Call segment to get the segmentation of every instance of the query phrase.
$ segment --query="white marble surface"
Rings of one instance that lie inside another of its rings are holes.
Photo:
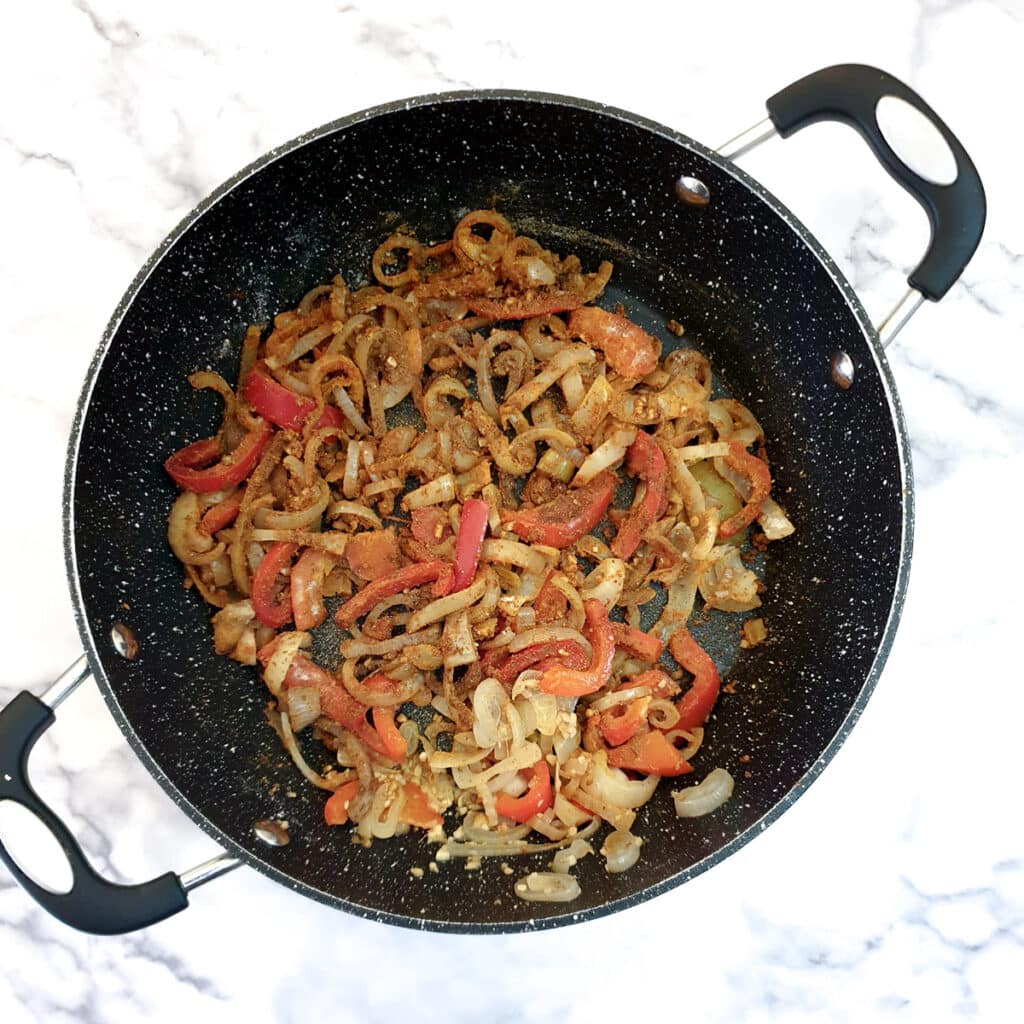
[[[0,1018],[4,1024],[154,1020],[394,1021],[400,1013],[421,1020],[567,1021],[671,1018],[715,1022],[1020,1020],[1024,1003],[1024,828],[1019,793],[1023,674],[1012,644],[1023,615],[1013,513],[1024,496],[1024,410],[1020,382],[1024,240],[1019,103],[1023,91],[1024,7],[1020,0],[867,0],[858,4],[734,3],[665,6],[636,0],[605,16],[551,4],[446,3],[139,4],[48,0],[9,7],[0,45],[0,307],[7,312],[0,408],[5,500],[0,505],[5,577],[0,595],[4,701],[24,686],[39,692],[80,650],[63,574],[60,511],[64,448],[82,377],[110,312],[146,255],[203,194],[266,149],[320,123],[384,100],[445,88],[505,85],[573,93],[633,109],[714,145],[761,116],[763,98],[813,68],[851,59],[885,67],[923,92],[971,150],[989,189],[989,226],[976,260],[940,306],[924,308],[890,354],[913,438],[918,518],[915,561],[903,623],[880,686],[848,743],[810,791],[755,843],[682,889],[612,918],[544,934],[489,938],[422,935],[355,919],[301,899],[245,868],[194,894],[191,910],[142,934],[109,940],[83,936],[52,922],[0,871]],[[129,751],[91,684],[70,699],[32,762],[40,791],[67,816],[100,867],[121,880],[184,869],[213,852],[212,842],[177,811]],[[785,143],[772,142],[743,162],[818,234],[878,318],[887,310],[927,238],[925,220],[846,129],[823,126]]]

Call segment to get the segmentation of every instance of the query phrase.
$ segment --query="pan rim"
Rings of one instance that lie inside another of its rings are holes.
[[[604,103],[566,95],[516,89],[475,89],[429,93],[376,105],[316,127],[272,149],[238,171],[205,197],[172,229],[143,264],[114,309],[89,366],[76,407],[67,449],[63,497],[63,528],[65,565],[76,622],[90,668],[107,708],[139,760],[176,805],[208,835],[245,864],[302,895],[369,920],[420,930],[460,934],[505,934],[548,929],[602,917],[650,900],[691,880],[739,850],[778,819],[822,773],[851,732],[873,692],[887,660],[906,599],[914,531],[914,492],[910,445],[904,415],[890,367],[875,330],[849,281],[813,234],[773,194],[743,170],[690,137],[636,113]],[[749,190],[788,226],[831,278],[857,321],[880,379],[896,435],[903,498],[899,561],[890,607],[874,659],[852,705],[834,735],[796,784],[759,819],[713,853],[667,878],[631,894],[588,909],[521,921],[489,922],[458,922],[386,912],[330,894],[300,881],[233,840],[183,795],[140,739],[107,680],[103,658],[89,622],[79,576],[75,546],[74,498],[80,445],[92,394],[110,348],[125,316],[161,260],[208,211],[232,191],[280,159],[314,142],[371,120],[422,107],[493,100],[564,106],[607,117],[657,135],[707,160]]]

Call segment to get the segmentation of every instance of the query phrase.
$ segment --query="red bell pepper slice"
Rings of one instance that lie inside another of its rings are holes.
[[[751,454],[738,442],[729,442],[729,453],[725,458],[726,464],[737,473],[747,478],[751,484],[751,493],[742,509],[719,526],[718,536],[726,539],[749,526],[760,513],[763,502],[769,495],[772,483],[769,468],[762,460]]]
[[[375,729],[382,742],[388,757],[397,762],[404,760],[406,753],[406,741],[399,731],[395,723],[395,707],[375,706],[372,711],[372,716]]]
[[[413,510],[411,516],[411,531],[414,539],[429,547],[436,546],[445,540],[446,536],[450,531],[449,521],[445,512],[435,506],[430,506]]]
[[[538,683],[541,691],[562,696],[579,696],[595,692],[605,685],[610,677],[615,650],[614,639],[606,608],[600,600],[589,599],[583,602],[586,619],[585,634],[592,645],[593,653],[591,663],[586,669],[577,670],[559,666],[546,670]]]
[[[297,545],[291,543],[279,542],[274,544],[268,549],[254,575],[252,582],[252,603],[257,619],[264,625],[275,628],[280,628],[290,621],[293,615],[291,591],[287,587],[283,592],[280,600],[276,602],[274,594],[278,574],[289,565],[297,550]]]
[[[237,517],[239,513],[242,499],[241,493],[230,496],[210,507],[204,514],[200,522],[199,531],[211,536],[220,530],[230,525]]]
[[[328,552],[310,547],[305,549],[292,569],[290,580],[290,593],[295,626],[297,630],[307,631],[313,629],[325,620],[327,612],[323,599],[323,586],[325,580],[337,563],[335,557]]]
[[[694,675],[691,687],[675,704],[680,716],[673,728],[687,730],[700,726],[706,721],[718,697],[720,686],[719,674],[710,656],[699,646],[685,627],[681,627],[669,640],[670,652],[680,666]]]
[[[651,698],[643,697],[616,706],[601,714],[599,721],[600,731],[610,746],[617,747],[631,739],[646,723],[647,711]]]
[[[556,570],[552,570],[533,603],[534,612],[538,623],[542,624],[563,619],[568,609],[568,599],[552,584],[551,580]]]
[[[660,343],[654,337],[626,318],[596,307],[584,307],[573,312],[569,321],[569,331],[573,336],[581,338],[586,344],[603,350],[608,364],[622,376],[632,379],[642,378],[656,369],[661,349]]]
[[[565,292],[556,292],[531,298],[511,297],[503,299],[492,299],[481,296],[471,296],[464,299],[468,309],[476,315],[486,317],[493,320],[519,320],[574,310],[583,304],[580,296]]]
[[[528,542],[541,544],[560,549],[567,548],[595,527],[604,517],[614,495],[617,479],[614,474],[607,472],[599,475],[580,488],[571,488],[553,500],[529,509],[500,512],[502,523]]]
[[[589,665],[589,659],[581,646],[573,641],[550,641],[530,646],[510,654],[507,658],[495,664],[501,652],[495,658],[490,651],[486,653],[481,664],[485,674],[491,675],[504,685],[509,685],[524,671],[548,659],[555,659],[557,663],[573,669],[583,669]]]
[[[357,795],[360,783],[358,779],[354,779],[339,786],[325,803],[324,810],[324,816],[327,825],[341,825],[348,823],[348,808]]]
[[[526,792],[517,798],[505,793],[499,793],[495,800],[495,809],[499,815],[523,824],[536,814],[542,813],[553,805],[552,783],[548,765],[542,757],[531,768],[531,778]]]
[[[428,829],[441,825],[443,821],[442,817],[430,807],[425,793],[421,787],[414,782],[408,781],[403,786],[403,805],[399,813],[399,821],[419,828]]]
[[[631,656],[645,662],[654,663],[658,661],[663,650],[663,644],[657,637],[632,628],[623,623],[612,622],[611,626],[616,646],[627,651]]]
[[[488,526],[490,508],[487,503],[478,499],[468,498],[463,505],[456,544],[453,573],[452,592],[458,592],[471,584],[476,572],[482,547]]]
[[[607,750],[607,761],[609,766],[667,777],[683,775],[692,772],[692,767],[668,740],[662,731],[646,731],[634,736],[621,746]]]
[[[165,461],[164,468],[181,488],[196,493],[210,493],[235,487],[249,476],[255,468],[266,445],[273,433],[273,428],[265,422],[259,427],[247,433],[233,451],[222,457],[218,438],[205,439],[186,446],[173,454]]]
[[[316,404],[313,399],[299,396],[273,379],[258,362],[247,375],[243,388],[244,397],[261,416],[280,427],[298,432],[302,430],[308,416],[314,411]],[[346,420],[340,410],[332,406],[325,406],[313,429],[341,427]]]
[[[437,580],[448,563],[437,560],[432,562],[414,563],[368,584],[340,607],[335,613],[334,620],[340,628],[346,628],[372,609],[379,601],[405,591]]]
[[[636,501],[620,525],[617,535],[611,544],[612,553],[618,558],[629,559],[640,545],[644,531],[658,519],[667,505],[667,467],[664,455],[657,443],[645,431],[639,431],[627,453],[626,470],[646,484],[642,499]]]
[[[650,687],[653,699],[669,699],[680,692],[680,687],[673,679],[660,669],[650,669],[633,677],[627,685],[631,687]]]

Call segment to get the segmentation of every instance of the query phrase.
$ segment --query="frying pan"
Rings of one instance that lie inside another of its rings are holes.
[[[877,69],[845,64],[812,74],[768,100],[768,119],[719,153],[635,114],[567,97],[510,91],[453,92],[386,105],[337,121],[275,150],[222,186],[176,229],[141,270],[111,320],[85,381],[69,447],[64,505],[67,573],[86,654],[39,699],[23,691],[0,714],[0,798],[19,802],[45,822],[68,858],[74,883],[63,893],[44,886],[0,844],[0,855],[31,896],[62,921],[87,931],[116,934],[150,924],[186,907],[188,890],[244,862],[307,896],[356,914],[412,927],[451,931],[511,931],[565,924],[617,910],[677,886],[733,852],[781,814],[823,769],[862,712],[887,656],[904,597],[913,521],[911,470],[904,424],[880,339],[848,283],[815,239],[779,201],[727,159],[775,131],[784,137],[823,118],[844,121],[859,131],[884,166],[925,208],[933,230],[928,250],[882,334],[889,339],[923,299],[938,300],[956,279],[978,244],[985,219],[984,191],[971,160],[939,117],[909,88]],[[585,858],[576,871],[583,893],[573,904],[523,904],[495,862],[469,873],[453,862],[417,881],[408,873],[433,855],[420,833],[362,849],[322,822],[322,797],[302,785],[262,714],[265,695],[252,671],[213,654],[206,608],[186,589],[164,535],[174,488],[161,466],[168,453],[214,429],[219,411],[185,382],[188,372],[207,366],[234,378],[243,329],[293,305],[306,290],[339,271],[352,283],[363,277],[375,246],[399,223],[428,241],[447,237],[464,211],[492,205],[549,249],[578,253],[586,267],[610,257],[617,267],[604,303],[623,302],[629,315],[673,346],[666,319],[683,321],[688,342],[710,356],[720,386],[746,402],[765,427],[777,492],[798,529],[794,536],[771,547],[763,567],[771,644],[740,652],[736,620],[719,617],[697,631],[736,692],[722,697],[700,756],[701,770],[723,764],[738,778],[734,798],[710,817],[682,822],[675,817],[666,784],[643,810],[635,829],[646,840],[639,864],[626,874],[608,875],[598,857]],[[199,868],[128,887],[96,875],[70,832],[32,790],[26,768],[29,751],[65,695],[91,674],[130,744],[170,797],[226,850]],[[887,144],[875,113],[886,95],[912,105],[939,131],[956,160],[956,181],[940,186],[911,170]],[[268,846],[253,823],[287,819],[290,843]]]

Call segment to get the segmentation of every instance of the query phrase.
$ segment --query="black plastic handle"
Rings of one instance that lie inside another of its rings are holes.
[[[941,119],[914,91],[897,79],[879,69],[859,64],[841,64],[812,73],[772,96],[767,102],[769,116],[779,134],[785,138],[808,125],[824,120],[841,121],[857,129],[890,175],[923,206],[931,226],[931,238],[923,260],[908,278],[909,284],[933,302],[939,300],[960,276],[980,242],[986,218],[986,196],[976,168],[959,141]],[[876,110],[879,100],[889,95],[905,101],[925,116],[940,133],[956,159],[957,177],[950,185],[939,185],[925,179],[906,166],[886,141],[878,125]]]
[[[96,874],[77,842],[64,824],[33,790],[27,775],[27,762],[34,743],[54,721],[53,710],[28,692],[21,692],[0,713],[0,798],[16,801],[38,816],[58,840],[71,866],[74,885],[68,893],[55,893],[38,884],[21,869],[0,841],[0,856],[27,892],[48,912],[66,924],[82,931],[108,935],[125,933],[153,924],[186,908],[189,900],[177,876],[172,871],[143,884],[122,885],[111,882]]]

